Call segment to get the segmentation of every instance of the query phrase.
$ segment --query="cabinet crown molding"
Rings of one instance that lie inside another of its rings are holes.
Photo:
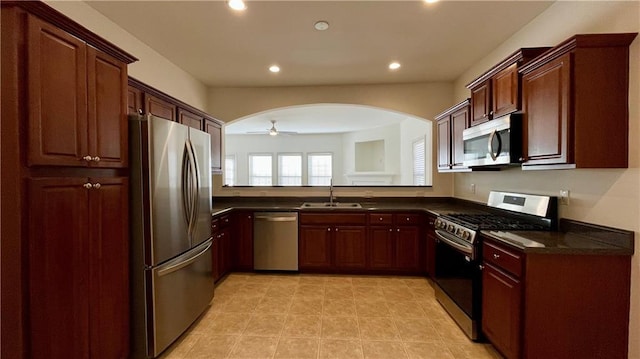
[[[486,81],[496,74],[515,63],[526,64],[541,54],[550,49],[550,47],[534,47],[532,48],[523,48],[519,49],[494,66],[477,78],[466,85],[466,88],[471,89]]]

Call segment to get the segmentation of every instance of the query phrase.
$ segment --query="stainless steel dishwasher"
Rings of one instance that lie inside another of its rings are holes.
[[[254,215],[254,270],[271,270],[298,271],[298,212],[256,212]]]

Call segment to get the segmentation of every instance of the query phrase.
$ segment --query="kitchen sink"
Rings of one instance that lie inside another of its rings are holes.
[[[328,202],[304,202],[301,207],[304,208],[361,208],[363,207],[359,204],[361,203],[347,202],[332,202],[334,203]]]

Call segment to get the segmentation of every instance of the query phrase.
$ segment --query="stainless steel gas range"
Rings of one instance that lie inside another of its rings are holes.
[[[474,340],[479,339],[482,302],[481,264],[482,260],[480,230],[538,230],[544,231],[555,230],[557,226],[557,197],[491,191],[489,197],[486,210],[466,213],[458,213],[443,215],[437,218],[435,222],[436,248],[435,255],[435,266],[436,298],[469,337]]]

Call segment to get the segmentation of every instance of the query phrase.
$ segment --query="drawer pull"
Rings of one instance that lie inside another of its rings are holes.
[[[501,256],[498,254],[494,253],[493,256],[494,259],[497,259]]]

